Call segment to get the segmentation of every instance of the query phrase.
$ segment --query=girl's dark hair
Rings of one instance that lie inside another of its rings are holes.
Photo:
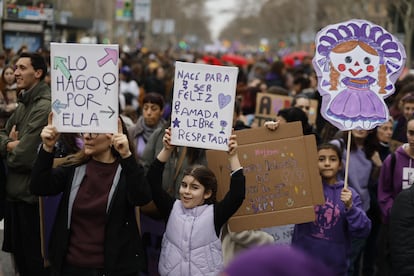
[[[370,160],[373,155],[379,148],[379,142],[376,133],[373,131],[369,131],[369,132],[366,138],[364,139],[363,150],[365,153],[366,158]],[[345,132],[342,132],[342,136],[344,148],[345,151],[346,149],[347,142],[348,140],[348,136],[347,131],[343,131]],[[351,139],[351,145],[350,150],[355,152],[358,148],[356,142],[355,144],[355,139]]]
[[[211,191],[211,197],[205,200],[205,204],[212,204],[216,203],[217,199],[216,200],[217,190],[217,181],[216,177],[212,171],[208,168],[206,166],[200,165],[195,165],[188,168],[184,171],[184,176],[191,176],[195,178],[200,184],[204,186],[205,190],[205,192],[210,191]]]
[[[320,144],[317,148],[318,153],[321,150],[326,149],[330,149],[336,152],[336,153],[338,157],[340,162],[342,162],[342,152],[340,148],[334,144],[328,143],[322,143],[324,144]]]

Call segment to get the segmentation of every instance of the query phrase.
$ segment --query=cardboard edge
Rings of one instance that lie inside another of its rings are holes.
[[[306,206],[294,209],[282,210],[268,213],[245,215],[241,217],[231,217],[228,222],[228,223],[232,232],[238,232],[248,230],[252,230],[246,222],[256,225],[256,229],[266,228],[276,226],[292,224],[297,224],[302,223],[311,222],[315,220],[315,212],[313,206]]]
[[[239,130],[235,132],[239,146],[242,145],[257,143],[270,141],[283,139],[303,136],[301,122],[291,122],[289,123],[285,123],[279,124],[279,128],[274,131],[270,130],[263,126],[255,128]],[[259,137],[262,139],[258,140],[258,138]]]
[[[325,204],[324,192],[323,194],[322,180],[319,172],[318,161],[316,158],[313,163],[311,159],[308,162],[308,175],[309,173],[312,195],[312,201],[313,205]],[[307,152],[307,156],[317,156],[317,147],[311,146],[316,144],[316,139],[314,135],[304,135],[305,148]]]

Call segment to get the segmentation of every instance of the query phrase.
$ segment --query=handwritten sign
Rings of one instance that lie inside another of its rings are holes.
[[[118,60],[119,54],[118,45],[65,44],[63,43],[51,43],[51,82],[53,121],[59,132],[76,132],[113,133],[117,131],[118,106]]]
[[[276,131],[270,131],[263,127],[251,129],[236,131],[239,146],[238,153],[246,178],[246,197],[242,205],[233,217],[229,220],[230,230],[235,231],[249,230],[281,225],[309,222],[315,220],[314,205],[324,203],[322,184],[317,164],[317,156],[316,143],[314,135],[303,136],[301,122],[293,122],[280,125]],[[222,200],[229,188],[231,170],[226,157],[226,153],[210,150],[206,152],[209,167],[216,174],[219,185],[217,196],[218,200]]]
[[[266,93],[257,93],[256,99],[256,103],[255,124],[258,126],[263,126],[265,122],[271,120],[275,120],[278,112],[282,109],[291,107],[291,103],[294,97],[289,96],[277,95]],[[309,120],[310,125],[315,124],[316,120],[318,103],[316,99],[310,99]]]
[[[380,26],[367,21],[354,19],[349,21],[327,26],[318,33],[315,40],[316,44],[316,52],[313,60],[313,64],[318,77],[318,90],[322,97],[321,113],[324,118],[341,130],[349,130],[359,128],[369,130],[388,121],[389,117],[388,107],[383,100],[395,92],[394,84],[403,71],[406,57],[404,47],[395,37]]]
[[[201,148],[223,150],[228,150],[228,139],[231,135],[238,68],[234,67],[218,66],[180,62],[176,62],[175,79],[171,119],[172,138],[171,140],[172,144],[177,145]]]
[[[263,231],[269,234],[274,238],[275,244],[283,245],[287,245],[291,244],[292,239],[294,230],[294,224],[290,224],[286,225],[276,226],[272,227],[260,229]]]

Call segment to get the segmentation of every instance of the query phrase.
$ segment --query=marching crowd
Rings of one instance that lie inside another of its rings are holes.
[[[142,49],[129,53],[121,52],[119,64],[119,116],[117,133],[59,133],[52,123],[49,63],[50,58],[45,50],[33,54],[23,49],[14,56],[0,55],[0,109],[1,199],[0,214],[4,221],[4,242],[1,249],[11,254],[16,275],[89,275],[264,275],[414,275],[414,214],[414,116],[414,75],[407,73],[397,81],[395,93],[386,99],[390,114],[390,120],[372,130],[352,129],[350,152],[346,154],[349,135],[331,124],[320,115],[321,102],[311,56],[306,56],[289,65],[279,59],[253,53],[243,61],[220,61],[220,56],[215,57],[223,66],[239,66],[233,122],[234,133],[229,138],[228,160],[231,171],[230,189],[222,201],[216,200],[218,180],[208,166],[204,149],[172,145],[169,126],[174,80],[174,61],[208,63],[213,60],[200,53],[181,55],[168,52],[157,53]],[[304,135],[316,135],[319,167],[326,204],[315,206],[315,222],[295,225],[290,246],[277,246],[270,235],[259,229],[234,233],[227,226],[227,221],[241,205],[245,197],[245,179],[238,155],[237,130],[262,127],[276,132],[280,124],[300,120]],[[260,126],[255,118],[258,92],[292,97],[291,105],[281,108],[272,120]],[[46,203],[51,200],[56,201],[50,233],[45,236],[39,213],[52,211],[39,208],[39,197]],[[344,187],[344,171],[347,155],[349,159],[348,187]],[[316,108],[311,106],[311,99],[318,103]],[[309,114],[314,114],[316,119],[311,122]]]

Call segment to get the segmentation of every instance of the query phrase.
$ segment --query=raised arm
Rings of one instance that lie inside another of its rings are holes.
[[[219,237],[220,229],[228,220],[239,208],[242,204],[244,200],[245,196],[245,177],[238,157],[237,148],[238,148],[237,137],[235,134],[231,134],[229,141],[229,146],[228,157],[232,171],[231,174],[230,187],[223,200],[215,205],[214,214],[214,220],[216,233]]]
[[[171,197],[162,187],[162,179],[164,167],[166,163],[170,157],[174,147],[171,143],[171,138],[170,129],[166,129],[163,139],[163,147],[157,156],[157,157],[152,163],[148,171],[147,176],[148,182],[150,183],[153,201],[165,219],[168,219],[170,213],[174,204],[175,198]]]
[[[229,143],[229,148],[228,155],[229,155],[228,159],[231,167],[232,172],[233,172],[241,168],[241,165],[238,157],[237,146],[238,148],[237,138],[235,134],[233,134],[230,136]]]

